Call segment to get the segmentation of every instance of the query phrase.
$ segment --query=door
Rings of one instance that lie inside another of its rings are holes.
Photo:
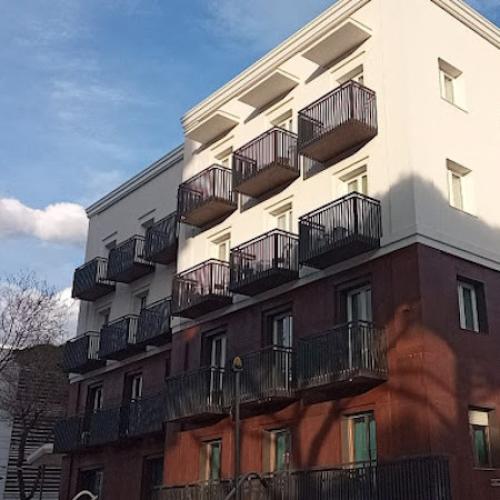
[[[372,294],[370,284],[362,287],[349,291],[347,295],[348,348],[348,368],[360,368],[364,367],[368,368],[369,358],[369,340],[368,336],[370,329],[367,323],[371,323],[372,319]]]
[[[292,363],[293,333],[293,315],[289,312],[275,315],[272,319],[272,340],[274,361],[272,365],[274,370],[274,386],[277,388],[289,389],[293,378]]]
[[[209,399],[211,404],[218,404],[221,402],[221,398],[223,387],[223,370],[226,364],[226,344],[227,340],[225,334],[219,334],[210,338],[210,368],[211,372],[210,379],[210,392]]]

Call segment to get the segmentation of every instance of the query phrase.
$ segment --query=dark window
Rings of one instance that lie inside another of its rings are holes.
[[[79,470],[78,487],[78,491],[86,490],[97,496],[100,500],[102,498],[103,478],[103,470],[99,468],[99,469]]]
[[[142,396],[143,382],[143,378],[141,373],[135,373],[131,374],[127,374],[125,377],[123,396],[123,401],[125,402],[134,401],[140,399]]]
[[[86,406],[86,412],[95,412],[102,409],[103,403],[103,388],[102,383],[98,385],[93,385],[88,388]]]
[[[227,340],[225,331],[219,331],[210,333],[203,335],[202,342],[201,366],[208,367],[208,366],[217,367],[224,367],[226,363],[227,351],[226,352]]]
[[[462,278],[458,278],[458,291],[459,319],[461,329],[476,332],[487,332],[487,316],[485,295],[484,286],[482,283]]]
[[[474,465],[477,467],[489,468],[492,464],[491,456],[490,433],[490,411],[482,409],[469,409],[469,423],[473,449]]]
[[[373,412],[368,412],[359,414],[351,415],[344,418],[342,435],[343,457],[344,461],[348,463],[356,463],[376,460],[377,456],[376,422]]]
[[[291,456],[291,434],[290,429],[282,429],[267,431],[264,434],[263,452],[264,454],[263,458],[264,466],[266,472],[278,472],[286,470],[289,468]]]
[[[265,312],[263,316],[264,332],[263,345],[268,346],[293,347],[293,314],[290,305]]]
[[[168,351],[166,354],[165,365],[165,379],[171,376],[171,351]]]
[[[143,496],[142,495],[143,500],[156,500],[163,485],[163,464],[164,460],[163,457],[157,457],[153,458],[147,458],[144,462],[142,486]]]
[[[221,439],[202,443],[200,462],[201,468],[201,479],[205,481],[214,480],[219,480],[221,477],[222,444]]]

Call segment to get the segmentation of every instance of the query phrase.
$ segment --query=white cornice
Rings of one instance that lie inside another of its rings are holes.
[[[493,45],[497,48],[500,48],[500,29],[495,25],[462,0],[430,0],[443,9],[454,17]]]
[[[87,208],[87,213],[88,217],[94,216],[105,210],[163,172],[177,164],[183,160],[183,144],[168,153],[148,167],[133,177]]]
[[[340,0],[271,51],[262,58],[189,111],[184,115],[182,122],[184,129],[189,129],[193,122],[201,121],[208,115],[221,107],[263,78],[267,77],[281,65],[295,55],[305,50],[326,33],[345,20],[355,12],[372,0]]]
[[[327,32],[347,19],[372,0],[339,0],[339,1],[244,71],[186,113],[182,119],[184,129],[190,129],[194,123],[201,121],[260,80],[267,77],[281,65],[295,55],[303,52]],[[471,7],[461,0],[430,0],[498,48],[500,48],[500,30]]]

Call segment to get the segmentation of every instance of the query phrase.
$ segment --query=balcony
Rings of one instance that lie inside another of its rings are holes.
[[[228,216],[237,209],[237,199],[235,194],[232,189],[232,174],[231,170],[217,165],[213,165],[180,185],[178,191],[178,212],[181,222],[198,227],[202,227]]]
[[[87,301],[94,301],[114,291],[115,289],[115,284],[107,278],[108,259],[97,257],[75,270],[73,282],[72,295],[73,298]]]
[[[328,332],[300,339],[298,347],[298,363],[297,370],[298,386],[300,390],[338,398],[361,393],[387,380],[386,340],[384,331],[375,327],[371,322],[357,321],[338,326]]]
[[[79,416],[70,417],[57,421],[54,427],[54,453],[68,453],[77,451],[83,447],[82,435],[83,429],[83,419]]]
[[[357,193],[352,193],[299,218],[300,257],[300,263],[312,267],[322,269],[334,264],[380,247],[380,239],[382,235],[381,209],[379,201]]]
[[[226,393],[226,373],[223,368],[213,367],[208,367],[167,378],[165,394],[169,403],[167,409],[167,421],[196,423],[215,420],[227,415],[226,405],[228,406]]]
[[[232,249],[230,257],[230,291],[245,295],[255,295],[293,280],[299,278],[299,240],[296,235],[280,230],[273,230],[257,238]]]
[[[73,373],[85,373],[105,365],[105,361],[98,358],[100,336],[99,332],[88,332],[65,343],[63,354],[63,368],[66,372]]]
[[[232,303],[232,297],[229,288],[229,263],[212,259],[179,274],[174,279],[172,301],[173,315],[193,319],[228,305]]]
[[[170,325],[171,313],[171,299],[165,299],[156,302],[141,310],[138,320],[137,331],[135,341],[135,346],[162,345],[171,342],[171,329]]]
[[[409,457],[383,462],[371,462],[355,464],[348,464],[330,468],[273,473],[262,478],[252,476],[241,483],[241,500],[318,500],[452,500],[449,461],[447,457],[430,455],[428,456]],[[228,481],[213,481],[173,487],[166,487],[159,491],[157,500],[221,500],[234,497],[234,480]],[[228,496],[233,491],[233,496]]]
[[[122,438],[130,438],[141,437],[150,434],[162,432],[165,418],[167,403],[164,391],[157,393],[157,394],[139,399],[121,407],[121,415],[120,434]]]
[[[255,352],[241,356],[243,364],[243,371],[241,372],[240,395],[242,410],[247,411],[258,409],[274,409],[292,402],[295,398],[296,383],[295,370],[295,354],[293,349],[279,346],[270,346]]]
[[[144,257],[146,261],[167,265],[175,261],[177,257],[178,237],[178,227],[177,214],[176,212],[163,219],[158,221],[147,229],[145,238]]]
[[[121,360],[141,350],[141,347],[136,344],[138,320],[138,315],[127,315],[102,327],[100,337],[100,341],[99,358],[113,360]]]
[[[233,184],[234,190],[249,196],[256,198],[270,191],[286,185],[300,176],[300,170],[297,152],[297,135],[280,128],[273,128],[233,153]]]
[[[376,94],[371,90],[354,81],[349,81],[342,85],[299,112],[298,119],[298,150],[301,155],[322,163],[330,161],[352,149],[365,143],[378,134],[377,119]]]
[[[129,283],[154,271],[154,265],[144,258],[145,242],[144,237],[136,235],[122,243],[115,248],[111,249],[109,254],[108,269],[107,273],[108,279],[119,282]]]

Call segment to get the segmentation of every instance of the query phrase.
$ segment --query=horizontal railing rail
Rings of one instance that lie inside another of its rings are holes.
[[[175,312],[181,311],[199,303],[204,301],[205,297],[216,296],[223,298],[230,298],[229,281],[230,274],[229,263],[222,261],[212,259],[202,263],[175,276],[173,282],[172,303]]]
[[[305,262],[326,252],[345,246],[354,241],[363,243],[368,247],[379,247],[382,234],[381,207],[379,201],[362,194],[354,192],[304,215],[299,218],[300,258],[300,263]]]
[[[97,361],[99,358],[98,353],[99,355],[100,332],[86,332],[86,333],[65,343],[63,353],[63,369],[66,371],[79,368],[85,365],[90,361]]]
[[[237,201],[236,195],[233,191],[232,186],[232,170],[218,165],[213,165],[195,176],[182,183],[178,189],[178,214],[181,219],[192,211],[198,208],[207,202],[213,200],[226,202],[236,207]]]
[[[298,112],[298,147],[299,151],[338,127],[352,120],[358,121],[373,129],[377,129],[377,116],[376,93],[356,81],[348,81]]]
[[[277,472],[261,478],[257,476],[248,481],[241,483],[241,500],[433,500],[451,500],[451,488],[449,462],[447,456],[430,456],[407,457],[385,462],[369,462],[344,465],[332,468],[309,470]],[[235,480],[203,482],[184,486],[166,487],[159,492],[158,500],[223,500],[233,497]]]
[[[276,346],[270,346],[258,351],[242,355],[243,369],[240,376],[240,397],[242,404],[253,402],[265,401],[274,398],[287,398],[292,397],[296,388],[295,359],[295,351],[291,348]],[[231,401],[234,394],[234,374],[231,378]]]
[[[178,224],[177,211],[154,223],[146,232],[144,248],[144,256],[146,260],[154,261],[160,254],[167,253],[174,257],[177,248],[178,240]]]
[[[80,298],[84,294],[92,290],[99,285],[111,288],[115,285],[113,282],[107,278],[108,260],[101,257],[97,257],[77,268],[74,273],[72,292],[72,298]]]
[[[300,173],[297,150],[297,134],[278,127],[274,127],[242,147],[233,153],[233,186],[237,186],[256,175],[270,166],[277,164]]]
[[[171,333],[171,327],[170,323],[171,317],[171,307],[172,303],[171,298],[167,298],[154,303],[141,310],[138,320],[136,339],[135,338],[136,343],[143,343],[162,335]]]
[[[140,264],[151,265],[151,263],[144,258],[145,243],[145,239],[143,236],[135,235],[117,246],[110,250],[108,260],[108,268],[107,275],[109,279],[117,278],[122,274],[130,271],[135,264]]]
[[[224,368],[214,367],[207,367],[173,376],[167,379],[165,393],[168,401],[167,418],[168,421],[179,420],[188,417],[194,417],[209,414],[223,414],[228,404],[225,399],[226,383],[227,372]]]
[[[129,346],[136,343],[137,336],[138,316],[136,315],[127,315],[112,322],[102,327],[100,337],[100,342],[99,357],[102,358],[127,350]]]
[[[297,374],[299,388],[305,388],[333,383],[337,381],[347,379],[360,372],[366,373],[383,378],[387,377],[387,347],[385,333],[383,329],[376,328],[372,323],[364,321],[355,321],[338,326],[330,331],[316,335],[299,339],[298,344],[298,359]]]
[[[275,229],[250,241],[231,249],[230,258],[230,288],[236,288],[261,278],[270,272],[278,270],[283,271],[288,271],[299,274],[299,239],[297,235],[281,230]]]

